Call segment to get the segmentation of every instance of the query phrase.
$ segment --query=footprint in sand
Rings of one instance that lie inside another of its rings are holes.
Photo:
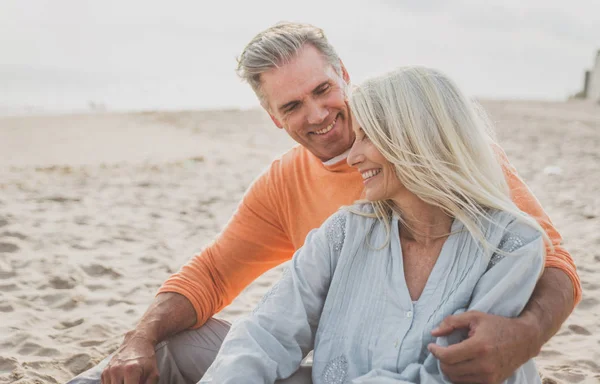
[[[52,288],[59,289],[70,289],[74,288],[77,284],[76,278],[70,277],[53,276],[50,280],[49,283]]]
[[[154,264],[158,261],[156,258],[147,256],[143,256],[139,258],[140,261],[146,264]]]
[[[74,219],[75,224],[82,226],[88,225],[91,220],[92,219],[88,216],[82,215],[78,216],[77,215]]]
[[[18,290],[19,288],[16,284],[12,283],[8,283],[10,284],[0,284],[0,292],[10,292]]]
[[[0,279],[9,279],[17,275],[16,274],[16,273],[12,266],[7,263],[2,262],[2,260],[0,260]]]
[[[20,348],[17,352],[18,354],[23,355],[31,355],[36,354],[41,348],[42,350],[42,346],[38,344],[29,342],[25,342]]]
[[[557,357],[562,355],[563,354],[559,352],[554,350],[545,348],[546,349],[542,349],[542,350],[539,354],[540,357],[543,357],[548,359],[553,358],[557,358]]]
[[[543,378],[542,383],[543,384],[558,384],[558,382],[553,379],[549,378],[545,377],[547,378]]]
[[[579,309],[588,309],[597,306],[600,302],[596,299],[592,297],[584,297],[581,301],[578,306]]]
[[[47,357],[52,357],[60,355],[60,351],[56,349],[52,348],[40,348],[35,354],[36,356]]]
[[[17,359],[0,357],[0,373],[3,374],[7,374],[11,372],[17,368],[19,364],[18,365]]]
[[[65,365],[70,372],[76,375],[92,367],[91,359],[89,355],[84,353],[85,354],[78,354],[71,357],[65,361]]]
[[[62,292],[58,292],[60,293],[51,293],[41,296],[41,298],[47,306],[53,306],[58,305],[67,300],[70,298],[68,294],[69,293]]]
[[[85,273],[92,277],[96,277],[107,276],[107,275],[115,279],[123,276],[118,272],[109,267],[104,266],[99,264],[92,264],[87,266],[81,266]]]
[[[106,285],[100,284],[87,284],[86,287],[88,289],[91,291],[107,290],[108,289]]]
[[[556,372],[554,375],[559,379],[564,381],[566,383],[578,383],[582,381],[586,378],[586,375],[582,373],[574,372]]]
[[[591,332],[590,332],[585,328],[581,326],[573,324],[572,324],[568,326],[568,329],[577,334],[582,335],[591,335]]]
[[[0,253],[13,253],[19,250],[19,247],[15,244],[4,242],[0,242]]]
[[[28,238],[27,236],[18,232],[14,232],[4,231],[0,236],[3,237],[13,237],[22,240],[24,240]]]
[[[38,199],[38,200],[42,202],[46,201],[53,202],[61,203],[74,202],[79,202],[82,200],[79,198],[74,198],[62,196],[57,195],[59,196],[51,196],[46,198]]]
[[[98,346],[104,343],[107,340],[87,340],[79,343],[80,346],[83,347],[93,347]]]
[[[599,289],[600,287],[599,285],[592,283],[590,283],[586,281],[582,281],[582,286],[584,290],[584,292],[595,291]]]
[[[60,324],[54,326],[55,329],[62,330],[75,327],[76,326],[81,325],[84,321],[85,320],[81,318],[73,321],[64,321],[60,322]]]
[[[121,299],[111,299],[105,304],[109,307],[111,307],[115,305],[122,304],[130,305],[134,305],[134,303],[130,301]]]

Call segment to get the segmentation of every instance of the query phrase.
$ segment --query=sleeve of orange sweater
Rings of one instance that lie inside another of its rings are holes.
[[[505,153],[500,147],[495,147],[500,158],[511,193],[512,198],[518,208],[535,218],[545,230],[552,243],[554,249],[547,247],[546,261],[545,268],[558,268],[568,275],[572,282],[574,293],[574,303],[577,304],[581,299],[582,292],[580,279],[577,273],[575,264],[569,252],[561,245],[562,237],[553,225],[550,219],[539,202],[517,173],[516,169],[511,165]]]
[[[183,295],[192,303],[197,315],[197,322],[193,328],[201,326],[213,315],[227,305],[249,284],[267,270],[291,258],[295,249],[281,226],[282,199],[277,197],[281,184],[276,181],[280,163],[276,160],[269,169],[255,180],[245,195],[233,216],[214,242],[193,258],[176,273],[166,280],[157,293],[175,292]]]

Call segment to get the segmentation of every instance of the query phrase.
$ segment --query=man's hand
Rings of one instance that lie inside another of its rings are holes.
[[[155,347],[157,343],[179,332],[192,326],[196,321],[196,313],[192,304],[186,297],[176,293],[162,293],[157,295],[152,303],[134,330],[127,333],[121,346],[116,352],[103,372],[101,378],[101,384],[149,384],[158,382],[159,373],[155,353]]]
[[[455,329],[468,329],[468,338],[460,343],[445,347],[434,344],[428,346],[429,351],[439,360],[442,371],[453,383],[471,383],[494,384],[499,383],[511,376],[525,362],[539,353],[542,343],[539,339],[539,330],[529,325],[520,318],[511,319],[475,311],[471,311],[457,315],[447,317],[431,334],[436,337],[450,335]]]
[[[136,384],[140,383],[151,384],[158,383],[159,375],[155,353],[155,345],[154,341],[131,332],[126,335],[122,344],[110,361],[102,374],[101,379],[101,384]]]

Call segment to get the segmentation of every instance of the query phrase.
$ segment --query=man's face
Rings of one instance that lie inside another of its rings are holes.
[[[338,74],[319,51],[310,44],[306,44],[292,61],[285,65],[262,74],[261,78],[263,93],[271,117],[277,126],[284,129],[296,141],[320,159],[326,161],[345,152],[352,146],[354,135],[349,122],[349,113],[345,98],[344,89],[349,80],[346,70],[342,67],[342,74]]]

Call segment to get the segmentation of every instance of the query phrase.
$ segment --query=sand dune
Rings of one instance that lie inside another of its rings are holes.
[[[214,237],[228,219],[247,186],[270,161],[293,144],[283,131],[276,129],[263,111],[167,112],[0,118],[0,383],[61,383],[90,366],[118,347],[123,333],[134,325],[165,278]],[[556,336],[545,347],[536,361],[548,383],[600,383],[600,156],[600,107],[584,102],[557,103],[496,101],[484,103],[497,125],[499,139],[514,164],[552,217],[577,262],[584,287],[584,299]],[[278,267],[258,279],[219,316],[232,320],[249,311],[281,272]]]

